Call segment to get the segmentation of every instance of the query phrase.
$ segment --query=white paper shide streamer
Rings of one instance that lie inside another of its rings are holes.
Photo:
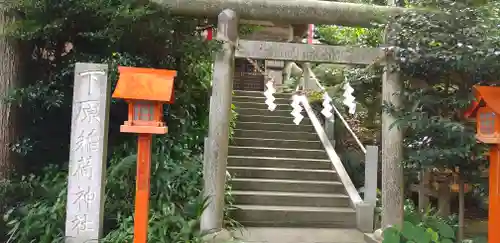
[[[301,121],[302,121],[304,117],[301,113],[302,111],[301,102],[302,96],[297,95],[293,95],[292,97],[292,101],[291,105],[293,108],[291,114],[294,118],[293,122],[297,125],[299,125]]]
[[[344,98],[343,104],[347,106],[349,109],[349,113],[354,115],[356,107],[355,98],[352,94],[354,91],[354,90],[350,85],[348,82],[344,85],[344,90],[345,90],[343,95],[345,99]]]
[[[274,111],[277,106],[274,102],[275,101],[275,97],[273,96],[276,91],[274,87],[274,85],[272,81],[268,81],[266,84],[267,89],[264,93],[265,98],[266,96],[265,104],[267,104],[270,111]]]
[[[328,94],[327,92],[324,92],[323,97],[323,101],[322,106],[323,104],[323,110],[322,108],[321,112],[326,118],[330,118],[333,114],[332,112],[333,106],[331,105],[332,99]]]

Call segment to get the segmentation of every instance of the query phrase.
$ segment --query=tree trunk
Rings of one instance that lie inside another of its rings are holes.
[[[18,81],[18,72],[19,64],[18,51],[19,46],[11,39],[5,36],[7,25],[13,22],[14,18],[10,14],[8,10],[4,4],[0,2],[0,60],[2,61],[0,65],[0,99],[2,99],[14,88],[15,88]],[[0,180],[8,178],[15,166],[14,160],[14,153],[9,149],[9,144],[12,143],[15,137],[15,115],[14,109],[10,104],[0,100]]]
[[[458,177],[459,193],[459,202],[458,223],[459,225],[457,239],[457,243],[458,243],[462,242],[464,237],[465,217],[465,193],[464,182],[462,178],[459,173]]]

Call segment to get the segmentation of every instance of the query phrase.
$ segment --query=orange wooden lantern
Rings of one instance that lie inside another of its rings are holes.
[[[476,138],[480,141],[487,144],[491,144],[490,151],[489,184],[489,208],[488,231],[488,243],[496,243],[500,242],[500,232],[497,227],[500,227],[500,139],[500,87],[480,86],[474,86],[473,90],[476,99],[468,110],[466,111],[465,116],[468,118],[476,118],[477,127]]]
[[[163,103],[173,103],[173,83],[176,75],[176,71],[129,67],[118,67],[120,77],[112,97],[126,100],[129,104],[128,113],[128,119],[120,128],[120,132],[133,133],[138,133],[138,139],[137,169],[136,182],[136,194],[134,220],[134,243],[146,243],[147,239],[150,187],[151,147],[152,139],[152,134],[166,134],[168,129],[163,121]]]
[[[176,71],[129,67],[119,67],[120,77],[112,97],[126,100],[129,105],[128,120],[120,128],[120,132],[133,133],[160,134],[167,134],[167,128],[162,120],[163,108],[164,103],[172,104],[173,98],[173,83],[176,75]]]

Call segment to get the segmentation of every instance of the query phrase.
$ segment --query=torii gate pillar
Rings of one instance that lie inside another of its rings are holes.
[[[202,215],[201,222],[201,231],[208,233],[212,233],[220,231],[223,227],[223,216],[226,176],[226,167],[228,154],[229,132],[231,114],[232,90],[234,71],[235,49],[234,43],[236,43],[238,36],[238,27],[239,19],[237,13],[232,10],[227,9],[218,14],[218,22],[216,39],[223,41],[222,47],[215,57],[212,87],[212,92],[210,100],[209,125],[208,137],[205,144],[203,171],[204,189],[204,196],[208,198],[208,204]]]

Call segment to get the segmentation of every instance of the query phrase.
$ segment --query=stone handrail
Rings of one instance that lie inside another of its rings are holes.
[[[350,200],[351,205],[354,207],[363,202],[356,188],[344,167],[339,157],[335,151],[324,129],[316,115],[313,111],[306,97],[302,96],[301,102],[307,114],[310,119],[319,138],[322,143],[333,166],[337,173],[337,174],[345,188]]]

